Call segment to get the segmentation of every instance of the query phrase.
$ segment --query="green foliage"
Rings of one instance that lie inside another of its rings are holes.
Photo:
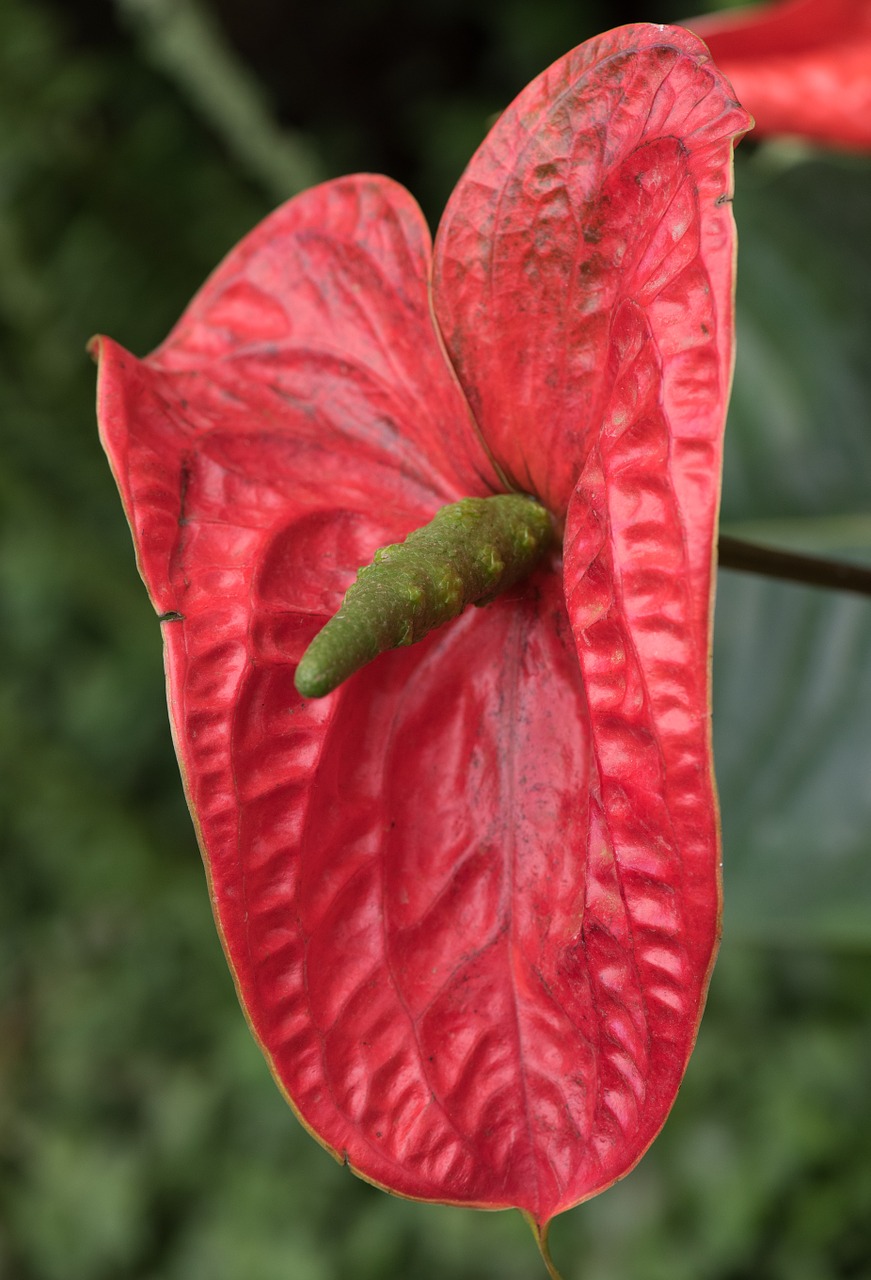
[[[867,947],[871,936],[871,792],[868,787],[871,693],[871,610],[866,600],[723,573],[720,580],[715,649],[715,747],[722,802],[726,862],[727,930],[778,944]],[[842,157],[803,157],[784,145],[773,145],[739,164],[736,207],[741,245],[738,298],[739,350],[726,450],[722,517],[728,529],[804,551],[865,557],[871,553],[867,476],[871,473],[871,382],[867,354],[871,325],[871,249],[863,212],[871,195],[871,165]]]
[[[65,9],[39,0],[8,0],[0,9],[0,420],[2,424],[0,604],[4,656],[0,703],[0,810],[4,848],[0,920],[0,1276],[14,1280],[328,1280],[391,1277],[528,1280],[541,1273],[526,1227],[515,1214],[488,1216],[397,1201],[352,1179],[304,1134],[280,1098],[242,1021],[217,939],[166,730],[158,626],[135,577],[128,536],[93,425],[93,375],[83,345],[100,328],[142,353],[160,339],[218,257],[265,212],[272,198],[206,116],[120,27],[75,40]],[[871,616],[866,602],[722,574],[715,655],[715,720],[725,837],[727,933],[697,1051],[672,1119],[638,1169],[617,1188],[555,1223],[552,1248],[567,1277],[591,1280],[819,1280],[868,1274],[871,1104],[871,792],[867,786],[871,711]],[[741,231],[740,347],[723,511],[731,526],[810,550],[868,552],[867,478],[871,471],[871,242],[868,237],[869,163],[765,149],[739,156],[737,212]],[[608,20],[594,6],[472,5],[478,27],[491,30],[490,81],[412,98],[398,129],[426,155],[425,195],[441,200],[502,92]]]

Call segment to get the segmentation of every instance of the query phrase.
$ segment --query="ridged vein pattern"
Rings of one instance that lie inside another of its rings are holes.
[[[227,257],[162,347],[144,362],[102,339],[99,408],[102,433],[134,533],[139,564],[164,627],[172,724],[225,946],[249,1019],[282,1086],[308,1128],[364,1176],[409,1196],[487,1206],[520,1206],[541,1223],[626,1173],[664,1122],[692,1047],[719,926],[718,847],[707,721],[711,551],[731,358],[732,307],[731,137],[747,124],[697,40],[678,29],[625,27],[571,53],[520,95],[474,159],[446,212],[433,269],[427,232],[412,198],[388,179],[363,175],[322,185],[280,208]],[[377,546],[400,539],[448,502],[504,490],[505,480],[547,502],[566,540],[526,582],[408,648],[383,655],[322,701],[302,701],[292,683],[303,650]]]
[[[716,62],[730,80],[738,98],[754,116],[757,134],[794,134],[828,145],[861,150],[871,148],[871,0],[787,0],[781,3],[719,13],[691,21],[687,25],[704,38]]]

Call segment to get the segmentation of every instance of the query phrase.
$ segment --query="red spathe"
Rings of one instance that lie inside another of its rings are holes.
[[[705,39],[715,60],[731,82],[738,98],[755,119],[755,134],[788,134],[831,146],[862,150],[871,148],[871,0],[784,0],[780,3],[726,11],[691,21],[687,24]]]
[[[634,1164],[664,1122],[691,1052],[718,935],[720,899],[718,829],[709,740],[709,622],[722,434],[731,376],[734,237],[731,210],[731,142],[749,123],[698,39],[677,28],[625,26],[573,50],[529,86],[497,122],[450,199],[434,248],[413,198],[387,178],[361,175],[318,186],[276,211],[227,257],[159,350],[143,361],[100,339],[100,427],[135,537],[140,568],[163,623],[173,731],[207,866],[218,924],[248,1017],[280,1083],[308,1128],[363,1176],[407,1196],[488,1207],[520,1206],[539,1224],[611,1183]],[[509,488],[537,495],[565,528],[565,544],[527,582],[406,649],[384,655],[323,701],[304,702],[293,688],[294,665],[376,547],[402,538],[448,502]]]

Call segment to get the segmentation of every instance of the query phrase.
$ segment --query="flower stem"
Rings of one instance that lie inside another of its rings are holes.
[[[814,586],[871,595],[871,569],[847,562],[789,552],[764,546],[721,534],[718,543],[718,561],[720,567],[803,583]]]
[[[560,1273],[556,1267],[551,1256],[548,1241],[549,1222],[541,1225],[527,1212],[521,1211],[532,1231],[543,1262],[550,1280],[562,1280]]]

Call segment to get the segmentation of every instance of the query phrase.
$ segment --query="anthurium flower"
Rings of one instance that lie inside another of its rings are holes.
[[[423,217],[407,191],[385,177],[360,175],[327,182],[280,207],[226,257],[161,347],[143,361],[98,338],[100,427],[134,535],[139,565],[164,630],[172,728],[209,878],[216,918],[247,1016],[281,1086],[305,1126],[360,1175],[406,1196],[492,1208],[519,1205],[537,1225],[608,1185],[632,1167],[665,1120],[691,1051],[719,931],[718,829],[708,728],[712,552],[733,336],[732,138],[749,124],[701,42],[684,30],[641,24],[612,31],[573,50],[535,80],[501,116],[452,193],[432,250]],[[513,492],[537,498],[562,536],[528,578],[409,646],[383,654],[324,698],[303,699],[293,684],[299,658],[378,547],[399,542],[449,503]]]
[[[757,134],[792,134],[825,144],[856,149],[871,148],[871,0],[784,0],[780,3],[722,12],[687,23],[704,38],[714,58],[730,80],[740,101],[754,116]]]

